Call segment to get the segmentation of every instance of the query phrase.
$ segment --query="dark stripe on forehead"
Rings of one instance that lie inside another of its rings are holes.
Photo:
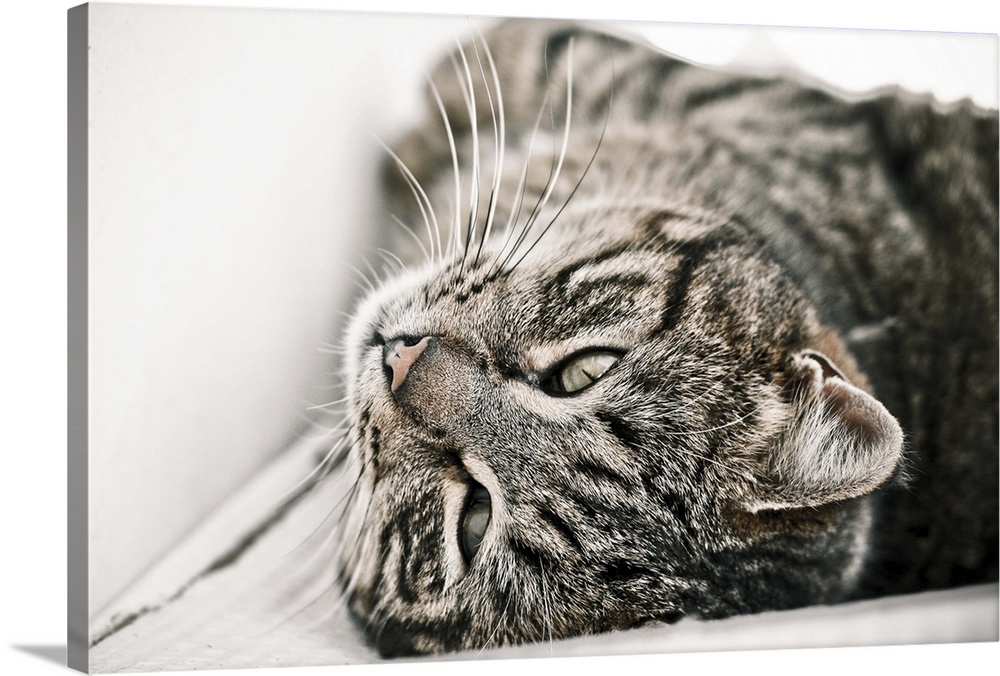
[[[598,532],[603,535],[603,549],[610,545],[611,539],[629,532],[622,530],[622,524],[639,525],[648,517],[650,505],[646,503],[647,499],[641,488],[632,487],[629,491],[614,491],[600,490],[592,484],[588,485],[585,481],[565,486],[564,497],[572,503],[572,507],[578,512],[582,522],[587,524],[588,529],[591,533]]]
[[[697,536],[689,513],[687,501],[684,496],[680,495],[670,488],[662,488],[653,495],[659,506],[665,507],[668,512],[682,525],[691,537]]]
[[[690,91],[684,101],[684,109],[686,113],[694,112],[697,108],[738,97],[748,93],[770,88],[782,82],[780,80],[756,79],[741,76],[731,79],[727,78],[706,87],[697,88]]]
[[[701,261],[686,256],[682,261],[676,278],[673,285],[671,295],[663,310],[660,324],[654,332],[654,335],[672,331],[676,327],[686,303],[688,291],[694,271]]]
[[[534,313],[542,330],[550,337],[566,337],[576,335],[583,327],[604,326],[611,322],[633,321],[649,315],[641,299],[655,291],[656,280],[638,268],[636,263],[623,260],[619,266],[618,260],[644,250],[640,244],[626,243],[607,248],[595,255],[573,261],[542,282],[538,288],[537,294],[540,299]]]
[[[629,52],[648,51],[643,48],[612,35],[600,33],[574,26],[569,26],[561,30],[554,31],[545,39],[545,67],[539,75],[538,87],[544,91],[550,87],[550,81],[555,73],[563,74],[566,68],[557,62],[564,58],[573,39],[573,56],[580,72],[592,73],[601,65],[606,65],[610,69],[614,64],[614,54],[624,55]],[[588,87],[588,80],[578,77],[574,87],[584,99],[590,93],[603,93],[608,87]],[[557,101],[563,100],[554,92],[550,92],[550,97]]]
[[[572,485],[567,488],[565,496],[575,504],[577,508],[589,521],[594,522],[598,514],[594,505],[593,495],[584,494],[581,486]]]
[[[617,486],[629,491],[634,491],[639,485],[636,481],[618,472],[604,464],[600,464],[589,458],[580,457],[574,460],[572,466],[572,470],[576,473],[592,481],[597,482],[603,481]]]
[[[542,505],[537,505],[536,510],[539,518],[548,525],[579,552],[583,553],[583,545],[570,525],[559,515],[547,507]]]
[[[602,566],[599,574],[604,581],[610,583],[625,583],[632,582],[638,579],[655,576],[656,572],[652,569],[636,562],[630,561],[623,559],[612,560]]]
[[[583,35],[583,31],[579,28],[573,27],[567,27],[566,29],[555,32],[549,35],[544,44],[545,58],[546,68],[540,74],[541,79],[538,84],[539,88],[543,91],[548,88],[547,78],[549,77],[549,73],[555,68],[557,62],[562,58],[564,53],[568,48],[571,39]]]
[[[633,427],[622,417],[610,411],[600,410],[595,413],[595,417],[602,422],[616,439],[629,449],[633,451],[640,457],[644,456],[645,450],[644,441],[640,432]]]
[[[645,288],[653,281],[645,275],[636,273],[617,273],[600,277],[593,280],[582,280],[574,284],[571,290],[564,288],[564,296],[571,302],[582,301],[595,294],[611,291],[613,286],[619,288],[615,290],[627,291]]]
[[[552,564],[555,554],[550,552],[544,552],[534,546],[519,538],[511,537],[508,542],[508,546],[510,550],[521,562],[525,566],[532,569],[536,568],[547,563]]]
[[[609,105],[624,111],[630,111],[633,119],[646,119],[661,105],[667,79],[675,72],[688,66],[684,62],[642,49],[641,53],[637,52],[634,45],[626,45],[624,50],[609,53],[606,65],[614,77],[613,83],[588,90],[589,100],[583,103],[587,111],[586,117],[592,120],[602,120],[609,112]]]
[[[672,288],[671,296],[663,309],[660,324],[654,333],[665,333],[675,329],[686,306],[690,288],[695,272],[709,256],[716,254],[726,248],[739,245],[740,239],[727,233],[725,236],[702,240],[696,240],[674,244],[672,250],[681,260]]]
[[[553,277],[555,283],[560,286],[565,286],[569,281],[573,274],[587,267],[607,262],[623,255],[632,253],[640,247],[633,243],[625,243],[605,249],[598,253],[589,257],[576,260],[559,270]]]
[[[647,79],[642,90],[642,95],[634,104],[636,108],[636,115],[638,119],[648,119],[658,110],[663,107],[665,96],[669,96],[667,82],[675,72],[687,68],[688,64],[675,59],[656,54],[652,56],[653,62],[644,64],[639,70],[645,73]]]

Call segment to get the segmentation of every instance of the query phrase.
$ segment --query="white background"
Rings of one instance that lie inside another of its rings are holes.
[[[469,20],[445,21],[438,17],[186,7],[94,5],[89,11],[89,279],[90,605],[92,617],[261,465],[301,433],[310,408],[338,399],[336,367],[328,346],[339,341],[351,295],[356,293],[366,259],[379,264],[377,253],[363,250],[362,236],[379,230],[378,142],[406,127],[400,115],[415,111],[423,71],[456,36],[471,31]]]
[[[66,475],[65,466],[66,285],[65,206],[65,12],[72,4],[42,1],[5,8],[1,46],[5,91],[3,99],[3,203],[7,205],[0,248],[0,287],[3,291],[2,371],[3,397],[0,416],[6,434],[3,490],[0,589],[2,632],[0,639],[0,673],[27,674],[57,673],[61,668],[36,654],[53,655],[65,642]],[[985,9],[980,2],[952,2],[936,10],[907,7],[904,14],[891,13],[869,2],[841,2],[822,9],[789,3],[681,3],[668,9],[650,9],[647,1],[616,2],[604,7],[575,3],[573,17],[962,31],[997,32],[997,9]],[[959,646],[659,657],[592,660],[601,669],[727,669],[780,671],[785,668],[820,673],[872,667],[900,669],[900,659],[914,672],[952,671],[954,661],[966,666],[980,657],[996,663],[997,646]],[[405,9],[454,13],[568,16],[566,9],[548,1],[492,3],[422,1]],[[265,6],[400,10],[401,4],[373,0],[363,4],[273,1]],[[517,667],[540,671],[553,667],[543,662],[531,662]],[[489,664],[473,668],[499,671],[513,665]],[[364,667],[381,673],[399,667]],[[447,665],[443,670],[471,668],[467,665]],[[337,673],[355,673],[357,668],[343,668]],[[290,673],[259,669],[253,673]],[[217,5],[246,5],[217,1]]]

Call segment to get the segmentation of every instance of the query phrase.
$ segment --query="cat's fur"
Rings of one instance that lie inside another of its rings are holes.
[[[352,453],[359,476],[345,522],[340,565],[351,610],[385,655],[468,649],[586,634],[690,617],[709,618],[992,580],[997,578],[997,115],[965,104],[945,108],[891,91],[851,101],[814,86],[695,67],[646,48],[577,26],[516,20],[465,46],[435,74],[428,122],[395,147],[397,189],[430,261],[412,264],[361,304],[348,334]],[[622,360],[592,386],[568,396],[546,389],[554,369],[572,354],[595,347],[621,352]],[[479,552],[467,562],[456,539],[473,479],[491,493],[491,520]],[[385,345],[410,345],[431,336],[395,391]],[[444,110],[461,165],[457,188]],[[502,172],[493,170],[502,145]]]

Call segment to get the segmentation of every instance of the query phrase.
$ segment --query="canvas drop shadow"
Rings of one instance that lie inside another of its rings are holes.
[[[45,644],[47,645],[17,645],[11,646],[15,649],[32,655],[42,659],[48,661],[64,666],[66,665],[67,645]]]

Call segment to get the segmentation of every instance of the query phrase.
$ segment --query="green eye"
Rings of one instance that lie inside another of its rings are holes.
[[[561,366],[551,381],[553,391],[564,393],[574,393],[587,387],[602,377],[621,360],[621,354],[605,350],[597,350],[576,355]]]
[[[459,540],[463,554],[468,562],[472,560],[478,551],[491,518],[491,499],[489,493],[483,486],[476,484],[472,491],[470,498],[460,521],[460,535]]]

